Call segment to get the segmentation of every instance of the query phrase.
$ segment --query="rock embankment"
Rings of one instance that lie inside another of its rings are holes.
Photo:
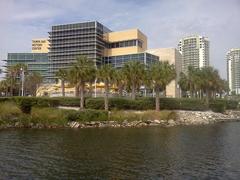
[[[80,128],[109,127],[115,127],[113,128],[122,127],[138,127],[153,126],[157,126],[168,127],[180,125],[203,125],[217,123],[217,122],[234,121],[240,120],[240,111],[228,111],[224,114],[220,113],[216,113],[211,111],[203,111],[205,112],[199,111],[175,111],[177,115],[176,121],[172,119],[168,120],[162,120],[154,119],[156,120],[136,121],[129,121],[125,120],[120,122],[118,121],[105,121],[83,122],[71,122],[67,125],[72,128]]]

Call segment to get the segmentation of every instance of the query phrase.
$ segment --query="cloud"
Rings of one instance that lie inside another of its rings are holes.
[[[99,1],[91,0],[21,0],[0,0],[0,24],[1,22],[0,34],[2,43],[0,43],[0,58],[6,57],[7,52],[22,51],[30,51],[31,38],[48,36],[48,31],[50,31],[52,25],[66,23],[79,22],[89,20],[98,20],[108,27],[113,30],[122,30],[128,28],[139,28],[148,36],[149,48],[166,47],[176,47],[179,40],[184,36],[195,34],[200,34],[209,37],[210,41],[210,61],[213,66],[219,69],[222,76],[226,78],[226,69],[225,54],[231,48],[240,47],[240,19],[240,0],[195,0],[197,1],[189,0],[124,0],[120,1],[116,0],[103,0]]]

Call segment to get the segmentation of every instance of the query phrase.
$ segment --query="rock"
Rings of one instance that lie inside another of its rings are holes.
[[[140,127],[147,126],[147,124],[143,122],[141,122],[137,124],[137,127]]]
[[[168,121],[169,126],[170,125],[174,125],[175,123],[175,121],[171,119],[169,120]]]
[[[152,121],[155,123],[160,124],[161,122],[160,121],[156,119],[157,120]]]

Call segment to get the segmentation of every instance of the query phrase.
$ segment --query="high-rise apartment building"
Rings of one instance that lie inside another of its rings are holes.
[[[180,73],[182,70],[182,56],[180,52],[177,49],[173,48],[160,48],[156,49],[151,49],[146,51],[148,52],[157,56],[158,56],[160,61],[166,61],[175,66],[176,72],[176,78],[170,82],[171,83],[167,85],[166,90],[166,96],[169,97],[173,97],[177,98],[181,97],[180,89],[178,85],[178,84]]]
[[[188,67],[191,66],[195,68],[200,68],[204,67],[209,66],[209,42],[208,38],[202,36],[196,35],[197,36],[192,36],[186,37],[180,40],[178,45],[178,49],[182,56],[183,63],[182,64],[182,68],[185,73],[188,71]]]
[[[228,51],[226,56],[227,62],[227,74],[228,82],[231,95],[232,94],[240,94],[240,48],[238,49],[232,49]]]

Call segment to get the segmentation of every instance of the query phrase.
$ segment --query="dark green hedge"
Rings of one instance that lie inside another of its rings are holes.
[[[225,108],[231,110],[235,110],[239,108],[239,101],[235,100],[230,100],[218,99],[214,99],[216,100],[212,100],[210,103],[210,104],[213,103],[221,103],[225,104]]]
[[[216,107],[220,108],[220,104],[224,104],[224,109],[239,109],[239,102],[234,100],[227,100],[221,99],[211,100],[208,107],[205,101],[199,99],[177,98],[160,98],[160,109],[173,110],[185,110],[202,111],[210,109],[216,110],[215,106]],[[20,106],[22,106],[23,110],[28,106],[47,107],[68,106],[72,106],[79,107],[79,103],[80,99],[72,97],[56,97],[52,98],[46,97],[0,97],[0,102],[10,101],[14,101]],[[127,98],[109,98],[109,108],[112,110],[116,109],[117,110],[144,110],[155,109],[155,98],[137,98],[136,100],[132,100]],[[86,109],[91,109],[104,110],[104,98],[85,98],[85,105]],[[28,111],[30,110],[25,110]]]
[[[209,105],[209,108],[214,112],[224,113],[226,109],[226,102],[222,101],[223,102],[218,101],[218,103],[216,100],[215,102],[211,102]]]
[[[109,108],[111,109],[124,110],[144,110],[155,109],[155,99],[153,98],[139,98],[135,100],[128,99],[122,98],[110,98],[109,101]],[[204,101],[197,99],[187,99],[181,98],[183,99],[169,98],[161,98],[160,101],[160,109],[175,110],[179,109],[184,110],[193,110],[198,111],[207,110],[208,108]],[[104,109],[104,99],[102,98],[90,98],[86,100],[86,108],[93,109]]]
[[[77,111],[68,111],[67,113],[67,117],[68,121],[76,121],[80,122],[85,121],[104,121],[108,120],[108,112],[103,110],[86,109],[85,110]]]
[[[35,97],[13,97],[12,99],[20,108],[23,113],[30,113],[33,106],[38,107],[57,107],[59,104],[58,100],[53,99],[49,98]]]
[[[74,97],[54,97],[51,99],[54,99],[58,101],[60,106],[68,106],[79,107],[80,102],[80,98]]]

